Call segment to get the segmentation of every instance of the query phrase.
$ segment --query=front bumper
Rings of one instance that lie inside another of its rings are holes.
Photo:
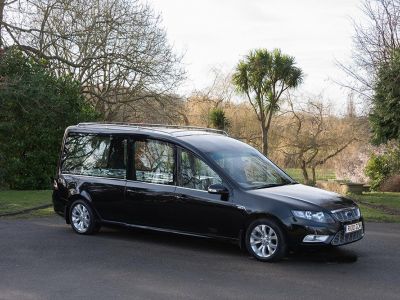
[[[322,224],[306,220],[294,219],[288,231],[288,235],[289,243],[294,246],[303,245],[332,245],[336,246],[343,245],[358,241],[364,237],[365,226],[362,217],[351,221],[343,222],[337,222],[330,224]],[[360,230],[349,233],[345,233],[345,226],[351,224],[358,222],[362,222],[362,229]],[[315,240],[310,239],[315,235]]]

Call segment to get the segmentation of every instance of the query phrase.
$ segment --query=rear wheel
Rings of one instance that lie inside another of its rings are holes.
[[[249,226],[246,232],[245,243],[246,241],[246,247],[248,251],[252,256],[261,261],[266,261],[270,262],[279,260],[283,258],[286,252],[287,247],[284,234],[282,230],[278,224],[273,220],[264,218],[253,221]]]
[[[99,231],[101,225],[97,221],[94,213],[90,206],[86,202],[82,200],[77,200],[71,205],[70,210],[70,214],[69,214],[71,226],[76,233],[81,234],[87,234],[85,235],[93,234]]]

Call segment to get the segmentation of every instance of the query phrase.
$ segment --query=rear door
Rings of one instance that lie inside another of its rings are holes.
[[[126,208],[127,218],[127,223],[139,225],[163,228],[167,227],[165,212],[165,208],[170,202],[175,200],[176,166],[176,148],[173,144],[163,141],[149,138],[135,137],[132,143],[130,154],[131,172],[130,176],[127,182],[124,207]]]

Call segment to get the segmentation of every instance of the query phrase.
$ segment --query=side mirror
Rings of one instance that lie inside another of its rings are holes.
[[[228,189],[221,184],[213,184],[208,187],[208,192],[212,194],[228,195],[227,194],[229,193]]]

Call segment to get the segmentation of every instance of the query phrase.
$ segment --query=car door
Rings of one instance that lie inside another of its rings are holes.
[[[179,148],[177,152],[177,156],[179,164],[177,180],[178,184],[175,193],[175,200],[173,204],[168,206],[167,214],[169,218],[170,226],[175,229],[181,230],[198,234],[214,236],[221,236],[233,238],[237,238],[240,230],[244,213],[232,201],[232,190],[230,195],[212,194],[208,192],[208,188],[211,184],[224,183],[219,175],[206,163],[200,158],[191,152],[187,150]]]
[[[136,137],[132,142],[132,149],[131,154],[132,173],[127,182],[124,207],[126,208],[127,219],[126,222],[132,224],[162,228],[167,227],[164,212],[165,205],[175,199],[176,165],[176,149],[173,144],[159,140],[147,138]]]
[[[62,173],[60,179],[65,182],[65,187],[71,194],[78,193],[83,197],[91,202],[95,210],[101,218],[107,220],[118,221],[123,218],[123,210],[120,209],[124,199],[126,180],[126,166],[127,144],[127,138],[120,135],[72,133],[68,136],[65,143],[62,165]]]

